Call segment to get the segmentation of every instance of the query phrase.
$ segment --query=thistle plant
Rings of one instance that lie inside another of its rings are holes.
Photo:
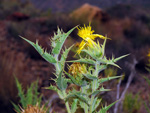
[[[54,33],[54,35],[51,39],[51,44],[52,48],[51,52],[48,52],[41,47],[38,43],[38,40],[34,43],[22,37],[21,38],[23,39],[33,46],[44,59],[55,67],[55,71],[54,74],[57,78],[53,79],[55,81],[56,85],[51,85],[45,89],[53,90],[56,91],[60,98],[60,99],[64,100],[66,107],[68,113],[75,113],[76,111],[79,107],[83,109],[85,113],[106,113],[112,105],[113,106],[116,102],[113,103],[107,106],[101,106],[101,109],[100,107],[102,98],[99,98],[99,94],[102,92],[106,91],[110,91],[110,89],[106,89],[103,87],[103,83],[113,79],[119,78],[119,76],[116,76],[103,78],[99,76],[99,73],[106,69],[108,65],[112,65],[121,68],[115,63],[119,60],[127,56],[128,55],[126,55],[116,58],[113,57],[108,59],[105,54],[105,46],[107,38],[103,36],[98,34],[94,34],[94,30],[92,30],[90,25],[82,27],[77,26],[73,28],[66,33],[65,33],[60,29],[58,27],[57,33]],[[65,41],[72,31],[77,28],[78,30],[78,36],[79,36],[83,39],[81,43],[80,42],[79,47],[76,53],[79,57],[79,59],[70,61],[66,61],[67,56],[73,45],[70,47],[63,50],[62,49],[63,45]],[[66,62],[72,62],[73,64],[69,66],[69,70],[67,73],[64,69],[65,65]],[[97,41],[96,43],[95,38],[99,38],[104,40],[103,44],[101,44]],[[79,88],[73,87],[71,88],[73,89],[68,89],[69,84],[73,84],[73,85],[78,87]],[[80,57],[82,52],[86,53],[86,57]]]
[[[31,87],[28,87],[26,92],[24,92],[24,91],[21,84],[18,80],[19,79],[15,78],[18,91],[18,95],[20,99],[20,105],[16,105],[16,104],[12,102],[12,103],[14,107],[16,112],[19,113],[32,113],[27,111],[37,111],[34,113],[46,113],[47,110],[45,110],[44,104],[41,109],[40,106],[41,108],[42,95],[40,95],[40,93],[38,91],[38,81],[34,82],[29,86]],[[37,112],[39,111],[45,111],[43,112]]]

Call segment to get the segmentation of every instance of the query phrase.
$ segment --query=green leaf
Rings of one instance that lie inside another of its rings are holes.
[[[60,54],[60,52],[65,41],[69,35],[76,27],[73,28],[66,33],[65,33],[58,28],[57,35],[54,35],[54,38],[52,38],[52,43],[53,47],[52,52],[54,54]]]
[[[128,55],[124,55],[120,57],[114,59],[114,62],[116,62],[125,57],[131,54],[126,54]]]
[[[70,46],[67,50],[66,48],[64,52],[63,50],[63,53],[62,53],[60,61],[63,62],[65,62],[69,52],[74,45]]]
[[[90,99],[88,97],[84,97],[85,95],[86,94],[83,94],[79,92],[80,93],[77,93],[75,94],[79,100],[83,101],[84,102],[88,105],[89,105],[88,100]],[[84,95],[84,96],[83,96],[83,95]]]
[[[89,106],[85,103],[81,101],[79,101],[79,103],[82,109],[83,108],[84,109],[84,113],[88,113]]]
[[[33,92],[32,90],[33,94],[33,100],[32,104],[35,105],[36,105],[38,101],[39,107],[41,104],[42,94],[41,96],[40,93],[38,91],[38,80],[36,81],[32,83],[33,85],[33,90],[32,88]],[[40,97],[38,96],[40,95]]]
[[[102,46],[102,54],[105,55],[105,47],[107,38],[105,38],[105,39]]]
[[[64,71],[66,75],[67,73],[67,76],[71,79],[73,83],[79,86],[83,85],[82,84],[82,79],[81,81],[77,81],[75,78],[65,71]]]
[[[88,105],[90,104],[88,102],[89,98],[87,96],[86,98],[83,96],[87,95],[80,92],[76,92],[78,91],[74,92],[70,94],[67,95],[65,99],[67,101],[71,98],[77,98],[81,101],[87,104]]]
[[[63,69],[65,64],[65,62],[69,52],[74,45],[73,45],[67,49],[65,49],[61,55],[61,58],[59,63],[61,64],[62,68],[60,69]]]
[[[108,61],[106,57],[104,56],[103,58],[99,58],[97,59],[100,63],[105,64],[107,64]]]
[[[97,99],[96,103],[94,107],[94,109],[97,109],[100,104],[100,102],[103,100],[101,99]]]
[[[93,76],[88,72],[85,74],[83,74],[85,77],[91,80],[98,79],[97,77]]]
[[[114,63],[121,59],[129,55],[129,54],[122,56],[115,59],[114,58],[112,55],[112,59],[107,60],[107,58],[105,56],[102,58],[97,59],[100,63],[108,65],[112,65],[117,67],[120,68],[117,64]]]
[[[116,102],[114,102],[108,106],[106,106],[99,111],[98,113],[107,113],[107,112],[114,104],[118,102],[117,100]]]
[[[79,101],[79,103],[82,109],[83,108],[84,109],[84,113],[88,113],[89,106],[85,103],[81,101]]]
[[[97,96],[96,98],[94,98],[92,105],[92,112],[95,111],[95,105],[98,98]]]
[[[97,63],[94,61],[95,60],[85,58],[85,59],[82,58],[78,60],[68,61],[66,62],[79,62],[83,63],[92,64],[93,65]]]
[[[89,50],[86,49],[81,50],[86,53],[94,59],[96,59],[96,57],[92,50],[88,49]]]
[[[104,89],[103,87],[101,88],[99,89],[101,90],[97,90],[92,93],[92,96],[95,96],[101,92],[108,91],[110,91],[110,89]]]
[[[48,54],[45,50],[44,52],[44,48],[43,50],[41,46],[40,47],[37,40],[36,43],[36,44],[32,42],[27,39],[24,39],[26,38],[19,36],[33,46],[44,59],[50,63],[56,63],[56,61],[54,57],[49,53]]]
[[[108,81],[114,79],[122,77],[120,76],[113,76],[115,77],[110,77],[98,79],[100,80],[98,81],[100,84]]]
[[[15,78],[18,91],[18,95],[20,98],[21,105],[22,105],[24,109],[26,106],[27,106],[25,97],[24,92],[22,89],[22,87],[17,78]]]
[[[33,99],[33,82],[29,88],[27,88],[26,98],[27,104],[28,104],[32,105]]]
[[[68,79],[66,78],[67,83],[73,83],[71,79]]]
[[[98,67],[98,71],[100,72],[106,69],[107,67],[107,65],[101,65],[99,66]]]
[[[21,111],[18,105],[17,105],[12,102],[11,102],[13,106],[14,107],[16,112],[19,113],[21,113]]]
[[[108,62],[107,60],[107,65],[112,65],[116,67],[121,68],[111,60],[109,60]]]
[[[63,99],[64,99],[63,93],[55,86],[50,85],[49,87],[45,87],[45,89],[49,89],[50,90],[56,91],[60,98]]]
[[[67,87],[67,82],[63,76],[62,77],[62,72],[61,72],[58,77],[56,83],[59,89],[61,90],[65,90]]]
[[[93,112],[96,113],[94,112],[99,105],[101,101],[101,99],[97,99],[99,98],[97,97],[95,98],[94,98],[92,106],[92,112]]]
[[[78,99],[74,99],[72,104],[71,105],[71,113],[75,113],[77,109]]]

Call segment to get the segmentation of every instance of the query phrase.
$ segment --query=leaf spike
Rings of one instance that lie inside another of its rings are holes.
[[[114,62],[116,62],[125,57],[130,55],[131,54],[127,54],[125,55],[124,55],[115,59],[114,58]]]

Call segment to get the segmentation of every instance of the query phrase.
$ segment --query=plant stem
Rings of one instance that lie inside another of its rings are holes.
[[[97,85],[98,83],[97,84],[98,81],[97,80],[93,80],[92,83],[92,92],[96,91],[98,87]],[[100,65],[98,60],[97,62],[96,60],[95,69],[94,76],[97,77],[98,77],[99,72],[98,71],[98,66]],[[93,103],[95,96],[93,95],[92,94],[91,99],[90,106],[89,113],[92,113],[93,109]]]
[[[92,107],[93,105],[93,101],[95,96],[92,96],[91,99],[90,108],[89,113],[92,113],[93,109]]]
[[[69,103],[67,102],[65,102],[65,107],[66,105],[67,111],[69,113],[71,113],[70,106],[69,108]]]
[[[58,61],[58,55],[55,55],[55,60],[56,58],[57,62],[55,65],[57,77],[59,75],[62,69],[60,67]],[[65,102],[65,105],[68,113],[71,113],[70,106],[69,108],[69,103],[67,102]],[[64,89],[62,92],[64,97],[66,97],[66,93]]]
[[[71,113],[71,112],[68,101],[66,103],[65,101],[66,110],[67,108],[67,113]],[[66,93],[64,89],[62,92],[64,97],[66,97]]]
[[[60,73],[62,69],[61,68],[59,65],[59,61],[58,63],[59,59],[58,61],[58,55],[56,53],[54,56],[56,61],[58,62],[56,64],[55,62],[56,75],[58,76]]]

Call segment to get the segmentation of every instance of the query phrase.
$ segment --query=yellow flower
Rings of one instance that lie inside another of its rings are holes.
[[[78,27],[78,36],[79,36],[83,39],[79,46],[79,48],[77,52],[79,55],[81,51],[81,50],[85,48],[85,45],[92,47],[96,44],[94,41],[94,39],[98,37],[102,39],[103,39],[107,38],[103,36],[98,34],[93,34],[94,32],[94,30],[92,30],[90,24],[88,24],[90,25],[86,27],[84,24],[84,27]]]

